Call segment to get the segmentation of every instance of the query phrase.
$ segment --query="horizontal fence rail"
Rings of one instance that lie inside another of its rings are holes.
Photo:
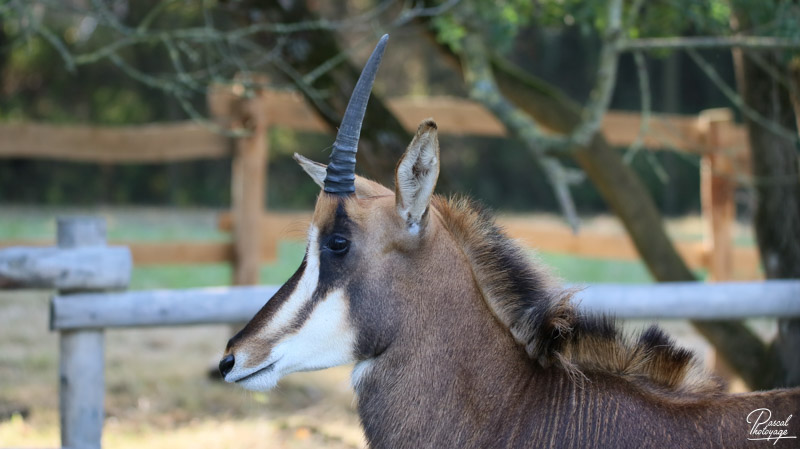
[[[236,323],[249,320],[278,290],[279,286],[241,286],[179,290],[134,291],[121,293],[69,295],[53,297],[51,312],[51,328],[55,330],[92,328],[138,327]]]
[[[620,318],[629,319],[682,319],[715,320],[742,319],[761,317],[800,317],[800,280],[771,280],[760,282],[724,282],[716,283],[682,282],[637,285],[593,284],[587,287],[576,296],[582,309],[591,312],[608,313]]]
[[[191,122],[172,123],[119,127],[106,127],[86,125],[55,125],[43,123],[0,123],[0,158],[53,159],[76,162],[125,164],[134,163],[163,163],[201,159],[230,157],[231,153],[225,136],[215,132],[208,126]]]
[[[800,316],[800,281],[738,282],[707,284],[696,282],[636,285],[596,284],[587,286],[577,294],[574,301],[584,311],[608,313],[622,319],[693,319],[718,320],[760,317],[781,317]],[[163,326],[236,323],[249,320],[278,290],[279,286],[257,286],[132,292],[99,294],[80,294],[53,297],[51,323],[53,330],[128,327]]]
[[[230,157],[231,151],[223,134],[214,131],[212,125],[192,122],[178,122],[119,127],[83,125],[55,125],[44,123],[11,123],[0,123],[0,158],[28,158],[68,160],[78,162],[109,163],[160,163],[201,159]],[[388,107],[408,131],[414,133],[422,119],[434,117],[442,134],[506,137],[509,133],[493,114],[474,101],[457,97],[439,96],[423,98],[392,98],[387,100]],[[260,107],[270,126],[282,126],[298,131],[329,133],[333,131],[297,93],[267,90]],[[642,142],[645,149],[669,148],[702,154],[696,117],[664,114],[651,114],[648,133]],[[612,145],[626,146],[639,139],[641,113],[610,111],[604,117],[602,129]],[[746,154],[747,141],[744,126],[730,125],[722,133],[722,143],[739,153]]]
[[[0,286],[19,288],[47,288],[65,290],[116,290],[126,288],[130,281],[132,266],[131,251],[126,247],[87,246],[76,248],[65,248],[49,247],[45,248],[27,247],[16,247],[0,249]]]

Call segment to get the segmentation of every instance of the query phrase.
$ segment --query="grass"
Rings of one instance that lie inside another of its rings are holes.
[[[578,283],[649,283],[653,281],[644,264],[640,262],[616,261],[575,257],[569,255],[550,253],[540,253],[539,258],[543,263],[551,267],[554,273],[567,282]]]

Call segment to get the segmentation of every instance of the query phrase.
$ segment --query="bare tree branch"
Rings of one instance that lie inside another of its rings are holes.
[[[634,59],[637,69],[637,76],[639,81],[639,85],[641,104],[641,117],[639,131],[635,140],[629,147],[624,159],[626,163],[629,163],[643,147],[645,137],[648,133],[652,109],[651,104],[651,93],[648,73],[644,56],[642,52],[634,52]]]
[[[186,114],[194,120],[219,131],[214,123],[207,121],[193,105],[192,99],[205,94],[207,85],[232,83],[237,73],[245,73],[263,69],[268,64],[286,75],[326,114],[334,115],[332,111],[321,107],[323,94],[312,87],[314,81],[349,58],[351,51],[341,52],[307,74],[301,74],[280,58],[289,37],[306,31],[367,30],[364,42],[370,41],[375,32],[375,25],[390,29],[402,26],[419,17],[428,17],[446,12],[458,4],[460,0],[448,0],[434,7],[425,7],[423,2],[409,2],[398,0],[382,0],[374,7],[362,13],[341,20],[313,19],[287,22],[263,21],[242,26],[216,24],[210,7],[202,9],[202,24],[183,28],[156,28],[156,22],[176,0],[157,1],[137,24],[129,25],[120,20],[127,11],[118,11],[102,0],[90,0],[86,3],[64,2],[57,0],[44,0],[24,1],[14,0],[0,7],[0,19],[7,17],[23,17],[22,28],[23,41],[38,35],[55,49],[70,72],[78,67],[108,60],[129,77],[148,86],[162,91],[175,98]],[[91,50],[79,52],[47,24],[46,17],[58,17],[58,21],[69,20],[82,21],[90,18],[101,28],[111,33],[113,37],[82,44]],[[172,65],[172,71],[168,73],[149,74],[131,64],[122,56],[126,50],[146,45],[161,45]],[[276,41],[275,49],[264,49],[265,42]]]
[[[591,138],[597,133],[601,126],[603,118],[608,109],[615,86],[620,50],[623,44],[624,35],[622,29],[622,0],[610,0],[608,5],[607,26],[604,34],[603,45],[600,53],[596,85],[592,92],[590,99],[584,110],[582,123],[572,132],[568,138],[571,143],[580,146],[586,146]]]
[[[476,33],[463,38],[462,64],[465,79],[470,91],[470,96],[481,103],[488,109],[508,128],[510,132],[521,140],[537,159],[553,188],[563,213],[573,230],[577,232],[579,221],[572,197],[569,190],[567,175],[560,161],[546,154],[546,149],[554,145],[563,145],[563,138],[552,138],[545,135],[534,120],[525,113],[518,109],[501,94],[492,74],[487,51],[481,38]]]
[[[800,39],[783,38],[759,36],[728,36],[724,37],[679,37],[657,38],[645,38],[630,40],[621,46],[620,51],[624,52],[657,50],[702,49],[720,48],[721,49],[737,47],[751,49],[800,49]]]
[[[706,75],[734,105],[742,111],[742,113],[755,122],[779,136],[791,141],[798,142],[798,134],[768,119],[750,107],[733,88],[728,85],[711,65],[693,48],[685,48],[690,57]]]
[[[627,18],[625,21],[625,29],[632,27],[634,23],[638,20],[642,8],[644,4],[644,0],[634,0]]]

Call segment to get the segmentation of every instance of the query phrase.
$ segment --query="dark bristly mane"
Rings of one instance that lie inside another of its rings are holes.
[[[555,365],[565,369],[579,382],[587,372],[600,372],[622,377],[647,390],[657,393],[668,393],[672,396],[720,394],[724,388],[719,380],[707,373],[692,352],[678,346],[655,325],[633,338],[625,336],[610,317],[580,314],[571,300],[576,290],[562,288],[543,266],[532,262],[529,255],[496,225],[493,216],[476,203],[461,197],[449,199],[434,197],[431,205],[470,261],[475,279],[490,309],[525,349],[529,356],[544,367]]]

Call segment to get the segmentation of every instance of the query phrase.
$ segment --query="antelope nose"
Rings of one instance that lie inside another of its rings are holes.
[[[233,355],[229,354],[221,359],[219,365],[219,369],[220,373],[224,379],[229,372],[233,369],[235,363],[235,359]]]

